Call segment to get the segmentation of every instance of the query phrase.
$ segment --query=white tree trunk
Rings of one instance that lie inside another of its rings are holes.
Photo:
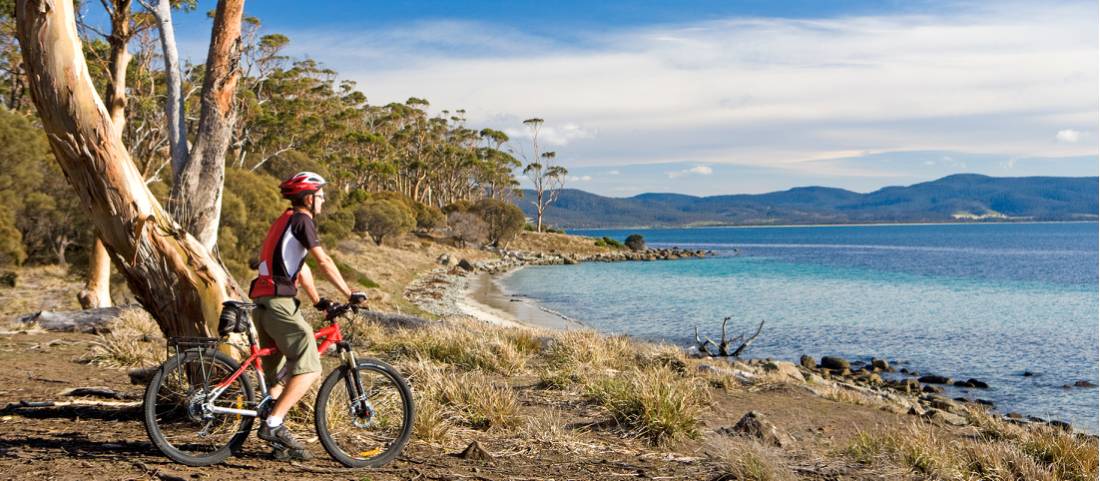
[[[116,132],[90,77],[77,33],[72,0],[18,0],[16,7],[18,36],[32,96],[55,157],[78,196],[89,210],[89,215],[113,260],[139,301],[152,314],[166,335],[208,335],[216,325],[221,303],[226,299],[227,274],[206,248],[172,220],[149,191]]]
[[[166,115],[172,171],[179,172],[187,162],[188,156],[186,122],[184,104],[184,98],[182,94],[182,76],[171,16],[171,0],[160,0],[150,11],[156,20],[160,36],[166,76]]]

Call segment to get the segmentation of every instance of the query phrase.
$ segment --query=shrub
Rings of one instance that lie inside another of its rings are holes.
[[[278,189],[279,180],[269,175],[236,168],[226,168],[225,189],[223,195],[221,221],[219,227],[218,247],[232,273],[240,279],[246,280],[254,275],[248,265],[258,253],[269,228],[274,220],[289,206],[289,202],[282,199]]]
[[[446,225],[446,217],[442,210],[434,206],[420,203],[415,203],[414,207],[416,220],[416,226],[418,229],[429,230]]]
[[[624,244],[633,251],[640,251],[646,249],[646,244],[643,236],[639,234],[631,234],[626,237]]]
[[[483,220],[475,214],[464,211],[453,211],[448,215],[447,222],[452,235],[460,246],[464,246],[467,244],[480,244],[486,240],[488,228]]]
[[[520,208],[511,203],[497,199],[486,198],[479,201],[473,206],[472,211],[477,213],[486,226],[486,236],[489,242],[496,246],[502,245],[513,239],[522,229],[525,222],[525,216]]]
[[[383,199],[372,199],[365,202],[357,209],[356,214],[355,231],[368,233],[377,245],[382,245],[384,238],[410,231],[415,225],[415,219],[410,209],[404,204],[398,201]]]
[[[470,201],[460,200],[447,205],[442,209],[443,213],[449,216],[451,214],[455,212],[466,212],[470,211],[473,205]]]
[[[623,244],[612,238],[605,236],[595,241],[595,246],[600,247],[608,247],[617,249],[624,248]]]

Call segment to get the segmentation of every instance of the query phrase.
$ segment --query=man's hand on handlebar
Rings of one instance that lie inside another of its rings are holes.
[[[361,306],[367,299],[367,294],[363,292],[353,292],[349,297],[348,304],[356,306]]]
[[[318,310],[324,312],[328,311],[337,305],[337,304],[330,300],[322,297],[318,302],[313,305]]]

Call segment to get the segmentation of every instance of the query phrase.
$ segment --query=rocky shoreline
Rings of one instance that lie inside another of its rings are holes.
[[[882,359],[850,361],[836,356],[824,356],[819,361],[804,354],[798,363],[768,359],[750,359],[714,358],[716,363],[708,368],[731,374],[747,383],[757,382],[760,377],[777,377],[803,385],[818,395],[828,397],[831,391],[844,391],[882,405],[885,410],[916,416],[937,424],[962,427],[975,425],[971,410],[981,410],[995,416],[995,403],[977,396],[946,397],[944,387],[951,386],[964,389],[964,393],[990,388],[986,382],[971,378],[956,380],[946,376],[920,373]],[[711,256],[713,252],[672,249],[648,249],[644,251],[620,251],[590,255],[562,253],[537,253],[495,249],[498,259],[472,262],[445,253],[436,260],[440,266],[412,282],[405,290],[405,297],[421,308],[445,319],[470,318],[499,325],[516,325],[530,327],[546,327],[496,313],[470,298],[469,289],[475,275],[484,274],[497,275],[513,271],[528,265],[567,265],[582,262],[605,262],[651,260],[671,260]],[[999,416],[1012,423],[1022,425],[1047,425],[1073,432],[1072,426],[1065,421],[1051,420],[1009,412]]]
[[[733,375],[747,381],[766,375],[804,384],[810,390],[825,397],[834,396],[828,389],[841,389],[875,402],[880,402],[885,410],[919,417],[937,424],[960,427],[977,425],[979,421],[973,415],[974,411],[983,411],[990,415],[997,416],[992,410],[996,407],[992,401],[971,396],[948,397],[942,394],[946,385],[970,389],[988,389],[989,385],[977,379],[955,380],[947,376],[925,375],[904,368],[896,369],[888,360],[851,361],[835,356],[823,356],[819,362],[809,355],[802,355],[799,363],[766,359],[741,360],[725,358],[714,358],[727,360]],[[1019,425],[1046,425],[1070,432],[1075,430],[1066,421],[1052,420],[1010,412],[998,416],[1008,422]],[[1079,435],[1094,435],[1078,432]]]

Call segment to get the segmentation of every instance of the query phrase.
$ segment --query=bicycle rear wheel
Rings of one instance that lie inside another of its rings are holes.
[[[327,377],[318,393],[315,409],[315,424],[320,441],[328,453],[336,460],[348,467],[379,467],[389,462],[399,454],[410,438],[415,415],[412,394],[404,378],[391,366],[378,360],[367,359],[359,362],[356,370],[342,366]]]
[[[205,412],[202,406],[212,388],[235,372],[239,367],[238,363],[225,354],[212,350],[201,351],[191,350],[169,359],[156,373],[147,387],[144,399],[144,424],[151,441],[163,453],[174,461],[190,466],[206,466],[222,462],[241,446],[250,432],[253,421],[253,417],[230,414],[216,414]],[[219,397],[214,405],[239,409],[254,409],[254,393],[247,375],[240,375]]]

